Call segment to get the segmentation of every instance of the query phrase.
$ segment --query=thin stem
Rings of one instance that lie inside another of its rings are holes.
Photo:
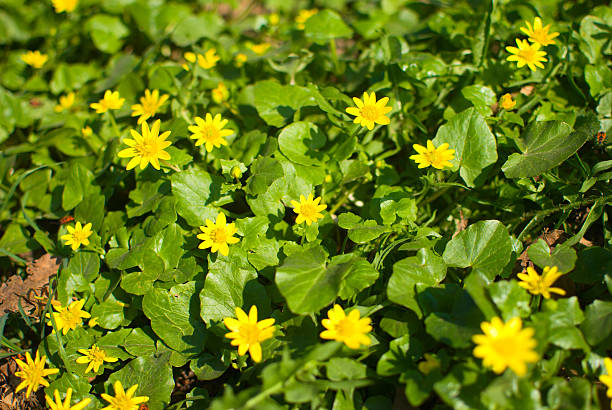
[[[329,43],[330,47],[330,51],[332,60],[334,64],[335,72],[338,73],[339,71],[339,62],[338,58],[337,53],[336,43],[334,38],[332,38]]]

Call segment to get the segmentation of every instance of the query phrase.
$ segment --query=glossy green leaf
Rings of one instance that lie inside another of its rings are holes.
[[[292,120],[296,111],[303,107],[316,105],[316,102],[310,91],[306,88],[294,85],[282,85],[276,81],[272,80],[267,80],[256,83],[254,87],[255,107],[260,117],[269,125],[281,128],[288,122]]]
[[[346,25],[339,14],[326,8],[308,19],[305,24],[305,32],[307,37],[318,43],[323,43],[336,38],[350,38],[353,33],[352,29]]]
[[[281,131],[278,137],[279,148],[284,155],[290,160],[298,164],[305,165],[321,165],[324,160],[324,155],[319,149],[325,146],[326,138],[315,124],[301,121],[290,124]]]
[[[215,220],[219,212],[209,204],[219,198],[221,184],[220,179],[199,168],[195,167],[188,170],[178,173],[173,174],[171,178],[172,186],[172,192],[176,200],[176,209],[179,215],[183,217],[192,226],[196,227],[205,224],[206,219]]]

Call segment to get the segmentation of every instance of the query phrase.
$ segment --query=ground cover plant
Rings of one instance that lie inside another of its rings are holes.
[[[612,124],[612,8],[600,1],[459,1],[353,0],[301,1],[41,0],[0,2],[0,409],[234,409],[327,408],[587,409],[609,407],[612,394],[612,234],[610,223],[612,152],[606,136]]]

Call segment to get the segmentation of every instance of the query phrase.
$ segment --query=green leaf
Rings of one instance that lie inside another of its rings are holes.
[[[277,127],[283,127],[287,122],[292,121],[296,111],[305,106],[317,106],[316,101],[309,89],[294,85],[282,85],[276,81],[272,80],[264,80],[256,83],[254,87],[255,107],[260,117],[269,125]]]
[[[132,329],[130,334],[125,339],[122,346],[129,353],[135,356],[148,356],[156,352],[155,341],[155,335],[151,328],[147,326]]]
[[[97,78],[100,74],[93,64],[88,65],[82,64],[70,64],[60,63],[54,71],[52,79],[50,83],[50,89],[54,94],[58,94],[62,92],[68,92],[78,90],[86,83],[91,80]]]
[[[79,162],[75,162],[70,168],[64,188],[62,199],[62,205],[64,210],[70,210],[79,204],[90,191],[94,177],[91,171]],[[85,221],[79,221],[83,223]]]
[[[473,343],[471,339],[473,335],[477,332],[478,328],[474,326],[470,326],[454,321],[449,320],[434,312],[425,319],[426,332],[437,340],[450,346],[459,349],[471,347]]]
[[[612,87],[612,70],[605,65],[601,64],[596,65],[598,66],[590,65],[586,65],[584,71],[585,79],[589,86],[591,95],[595,97],[608,88]]]
[[[311,17],[306,21],[304,31],[307,37],[320,44],[326,43],[330,40],[337,38],[348,38],[352,37],[353,33],[352,29],[343,21],[340,15],[333,11],[328,9],[324,9]]]
[[[572,155],[590,138],[598,131],[599,121],[592,112],[577,118],[574,130],[567,124],[560,121],[537,121],[529,124],[521,136],[519,141],[522,154],[512,154],[501,169],[508,178],[520,178],[536,176],[557,166]]]
[[[170,347],[180,353],[196,354],[203,350],[206,334],[205,325],[198,318],[199,304],[198,293],[200,284],[193,281],[183,284],[176,285],[169,290],[155,288],[149,293],[145,294],[142,304],[144,313],[151,321],[151,326],[154,332]]]
[[[279,161],[270,157],[261,157],[254,161],[250,168],[250,172],[251,174],[247,181],[246,192],[252,195],[257,195],[266,192],[272,183],[284,175],[283,167]]]
[[[437,286],[446,276],[446,265],[441,257],[435,255],[433,251],[429,249],[420,249],[416,256],[403,259],[397,262],[393,266],[393,273],[389,280],[387,288],[387,294],[390,301],[406,307],[412,310],[421,318],[423,314],[416,298],[419,287]]]
[[[334,381],[349,380],[362,379],[366,378],[366,374],[367,366],[350,358],[331,358],[326,364],[327,376],[329,380]]]
[[[324,146],[326,141],[326,137],[314,123],[300,121],[290,124],[281,131],[278,137],[279,149],[288,159],[298,164],[305,165],[322,165],[325,159],[324,154],[318,150]]]
[[[20,254],[28,252],[30,250],[27,244],[29,240],[25,233],[27,232],[23,227],[16,223],[10,223],[6,229],[0,240],[0,249],[4,249],[14,254]],[[2,252],[0,255],[4,255]]]
[[[349,272],[342,282],[339,296],[343,299],[348,299],[362,290],[374,284],[380,273],[364,258],[358,257],[353,254],[348,254],[346,255],[339,255],[334,257],[331,262],[332,264],[339,263],[349,263],[351,264]]]
[[[100,256],[95,253],[82,251],[75,254],[69,261],[68,268],[73,274],[81,276],[87,281],[91,282],[96,279],[100,268]]]
[[[612,272],[612,252],[604,248],[596,247],[589,247],[591,248],[586,248],[579,252],[577,263],[573,271],[569,274],[569,278],[578,283],[592,284],[601,283],[606,275]]]
[[[573,270],[577,257],[575,250],[563,245],[557,245],[552,252],[545,241],[543,239],[539,239],[536,243],[531,245],[527,250],[527,253],[529,257],[538,267],[543,268],[547,266],[552,267],[556,266],[560,272],[566,273]]]
[[[123,328],[116,331],[107,333],[102,337],[97,340],[95,344],[100,348],[105,351],[107,355],[123,360],[130,358],[131,356],[122,349],[123,348],[126,337],[131,333],[131,329],[127,328]]]
[[[585,337],[591,346],[596,346],[605,340],[612,332],[612,302],[596,300],[585,308],[585,319],[581,327]]]
[[[462,95],[469,101],[473,104],[475,108],[481,115],[486,116],[491,115],[491,105],[496,102],[496,97],[495,93],[491,88],[481,85],[469,85],[471,86],[464,87],[461,91]]]
[[[123,43],[121,39],[128,35],[129,31],[119,18],[113,16],[101,14],[97,14],[89,19],[85,24],[85,28],[91,36],[95,46],[102,51],[111,54],[117,52],[121,47]]]
[[[502,272],[504,266],[509,262],[512,251],[512,244],[510,236],[506,228],[501,222],[494,220],[481,221],[469,226],[466,230],[462,231],[448,243],[444,251],[443,256],[445,263],[449,266],[453,266],[463,268],[471,267],[473,271],[481,272],[489,280],[493,280],[496,276]]]
[[[243,293],[248,283],[252,283],[248,286],[256,285],[257,276],[256,272],[248,262],[245,252],[238,248],[238,249],[230,251],[228,258],[218,254],[215,261],[209,264],[209,268],[203,288],[199,295],[201,303],[200,317],[206,322],[215,321],[219,321],[227,317],[235,317],[235,307],[245,308],[248,312],[249,306],[245,305],[244,297]]]
[[[212,176],[207,172],[199,168],[195,167],[188,170],[173,174],[171,178],[172,188],[172,192],[176,200],[176,209],[179,215],[183,217],[193,227],[204,225],[206,219],[216,220],[219,211],[208,205],[219,198],[222,179],[217,176]]]
[[[184,240],[183,231],[177,224],[173,223],[158,233],[157,233],[153,239],[153,249],[155,252],[164,262],[166,271],[177,267],[180,259],[184,253],[183,244]]]
[[[347,275],[350,268],[349,264],[331,264],[326,267],[327,255],[322,247],[318,246],[312,248],[295,252],[286,258],[282,265],[277,268],[275,282],[280,292],[286,300],[291,311],[297,314],[307,314],[317,312],[332,302],[340,290],[342,279]]]
[[[489,290],[492,300],[500,311],[505,322],[514,317],[520,317],[524,318],[528,317],[531,312],[530,305],[531,296],[526,290],[519,286],[517,281],[501,281],[492,283],[489,287]]]
[[[445,125],[439,128],[433,143],[437,147],[444,143],[448,143],[451,149],[455,150],[454,157],[451,161],[454,165],[454,170],[459,169],[460,175],[467,185],[471,187],[478,185],[476,180],[481,174],[483,169],[497,161],[496,141],[485,120],[474,108],[470,108],[452,117]]]
[[[184,47],[193,44],[202,38],[216,39],[221,30],[223,29],[224,23],[223,19],[216,13],[204,13],[197,15],[190,15],[175,25],[177,26],[170,36],[171,40],[180,47]]]
[[[389,232],[391,228],[384,226],[378,225],[376,221],[372,220],[365,220],[357,226],[348,230],[348,236],[353,242],[362,244],[367,243],[375,239],[384,233]]]
[[[107,299],[100,303],[94,305],[91,310],[91,314],[92,318],[97,318],[98,325],[105,329],[116,329],[122,324],[125,318],[124,304],[115,298],[115,297],[112,293]]]

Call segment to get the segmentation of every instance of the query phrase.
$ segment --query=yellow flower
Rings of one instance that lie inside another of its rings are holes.
[[[607,375],[603,375],[599,376],[599,380],[608,388],[607,392],[607,396],[608,398],[612,398],[612,359],[608,358],[604,358],[604,363],[606,370]]]
[[[116,110],[121,108],[125,102],[125,98],[121,98],[118,91],[113,92],[107,89],[103,97],[99,102],[90,104],[91,108],[96,110],[96,113],[100,114],[112,109],[112,110]]]
[[[77,358],[76,361],[77,363],[82,364],[89,363],[88,367],[86,368],[85,373],[88,373],[92,368],[94,372],[98,372],[99,368],[103,365],[104,362],[117,362],[118,358],[111,357],[106,355],[106,352],[94,344],[90,349],[78,349],[79,353],[83,354],[84,356]]]
[[[53,303],[52,304],[56,312],[53,312],[53,318],[58,329],[65,335],[67,334],[69,330],[73,330],[82,325],[82,319],[92,317],[89,313],[82,310],[85,300],[84,298],[70,303],[67,307],[62,307],[59,302]],[[46,323],[50,326],[52,326],[52,321],[50,320]],[[50,314],[48,312],[45,317],[50,318]]]
[[[507,93],[500,98],[500,105],[503,109],[507,110],[511,110],[515,107],[516,103],[512,98],[511,94]]]
[[[539,17],[535,17],[533,27],[531,25],[528,21],[525,22],[528,27],[521,27],[520,30],[528,36],[530,41],[534,43],[537,43],[542,46],[546,46],[551,44],[555,44],[554,38],[560,34],[558,32],[548,33],[550,28],[550,24],[544,27],[543,28],[542,21]]]
[[[192,64],[196,62],[197,57],[195,53],[191,52],[185,52],[183,56],[187,62],[192,63]],[[183,63],[182,66],[184,70],[189,71],[190,69],[189,65],[187,63]]]
[[[304,30],[305,26],[305,23],[309,18],[318,13],[318,9],[314,8],[315,9],[305,10],[300,10],[298,16],[296,16],[295,21],[297,24],[297,28],[300,30]]]
[[[353,122],[366,127],[371,131],[374,127],[375,123],[383,125],[386,125],[390,123],[390,119],[385,115],[392,110],[392,107],[386,105],[389,100],[389,97],[384,97],[378,101],[376,101],[376,96],[373,91],[369,96],[367,92],[364,92],[363,97],[363,101],[357,97],[353,97],[353,100],[357,107],[349,107],[345,109],[348,114],[356,116]]]
[[[81,130],[83,137],[90,137],[93,133],[93,131],[91,127],[89,126],[87,126],[81,129]]]
[[[527,268],[527,273],[522,272],[517,275],[521,281],[518,285],[526,289],[532,294],[536,295],[541,294],[547,299],[551,298],[551,293],[555,293],[563,296],[566,294],[565,290],[551,286],[563,273],[559,272],[556,266],[551,268],[547,266],[543,268],[542,276],[538,275],[534,268],[530,267]]]
[[[442,169],[445,167],[453,167],[453,165],[450,161],[454,156],[454,149],[448,149],[449,145],[448,143],[444,143],[436,148],[431,140],[427,140],[427,147],[418,144],[414,144],[413,147],[418,153],[410,156],[410,159],[414,160],[419,165],[418,168],[424,168],[430,166],[432,166],[437,169]]]
[[[266,53],[267,50],[271,47],[271,43],[263,42],[265,43],[255,44],[251,44],[248,46],[254,53],[258,55],[262,55]]]
[[[302,222],[306,221],[307,225],[309,226],[318,219],[323,218],[323,216],[320,212],[327,208],[327,205],[322,204],[318,205],[322,198],[320,197],[313,199],[313,195],[314,194],[310,193],[307,199],[304,195],[300,195],[300,202],[293,200],[290,202],[294,209],[294,212],[298,214],[296,221],[297,224],[301,224]]]
[[[61,239],[65,242],[66,245],[71,245],[72,250],[77,250],[81,244],[85,246],[89,245],[90,242],[88,238],[93,232],[91,230],[92,223],[88,223],[82,226],[80,222],[76,222],[75,227],[69,226],[67,228],[68,234],[61,235]]]
[[[56,13],[60,13],[65,11],[68,12],[73,12],[76,7],[78,3],[78,0],[52,0],[53,5]]]
[[[277,25],[279,22],[280,18],[278,14],[276,13],[272,13],[268,15],[268,21],[270,24],[271,25]]]
[[[548,60],[543,56],[547,56],[545,51],[539,51],[540,45],[539,43],[534,43],[530,44],[527,40],[516,39],[516,43],[518,47],[507,46],[506,50],[513,55],[507,57],[507,61],[517,61],[517,67],[520,68],[526,65],[533,71],[535,71],[536,67],[543,68],[545,67],[542,63]]]
[[[224,336],[232,340],[230,345],[234,346],[238,346],[238,354],[242,356],[248,351],[254,362],[260,362],[262,358],[262,351],[260,343],[272,337],[275,329],[275,319],[271,318],[265,319],[261,321],[257,322],[257,307],[254,305],[250,308],[248,316],[239,306],[235,309],[237,319],[227,317],[223,321],[225,326],[231,331]]]
[[[429,353],[424,353],[424,360],[418,364],[418,370],[422,373],[426,375],[436,369],[440,367],[440,361],[433,355]]]
[[[27,64],[35,68],[41,68],[49,58],[46,54],[42,54],[37,50],[35,51],[29,51],[26,53],[21,55],[21,59]]]
[[[38,350],[33,361],[29,352],[26,353],[26,363],[19,359],[14,359],[21,369],[14,374],[24,380],[16,388],[15,392],[18,392],[27,386],[26,397],[28,397],[32,391],[36,391],[39,387],[41,385],[48,387],[49,385],[48,381],[43,378],[47,376],[58,373],[60,369],[45,369],[46,356],[39,357]]]
[[[67,110],[71,108],[73,106],[75,99],[75,92],[71,92],[67,94],[67,95],[59,97],[59,104],[55,106],[54,110],[57,112],[62,112],[63,110]]]
[[[209,69],[215,67],[217,63],[220,59],[216,54],[216,50],[217,49],[213,48],[207,51],[206,51],[204,55],[200,54],[197,55],[198,64],[205,69]]]
[[[217,217],[216,222],[206,219],[206,226],[200,226],[199,228],[203,233],[197,235],[197,238],[203,241],[198,247],[201,249],[211,248],[212,253],[219,251],[222,255],[227,256],[229,252],[228,244],[234,244],[239,242],[239,238],[232,236],[237,233],[237,229],[234,223],[227,224],[225,215],[221,212]]]
[[[220,82],[216,88],[212,90],[212,98],[217,104],[221,104],[223,101],[227,100],[229,96],[229,92],[227,88],[224,83]]]
[[[214,146],[215,148],[228,144],[224,137],[231,135],[235,132],[228,129],[223,129],[228,122],[227,118],[223,120],[220,114],[215,115],[214,120],[210,112],[205,115],[206,121],[200,117],[196,117],[195,120],[197,125],[192,125],[188,127],[188,130],[194,134],[189,137],[192,139],[196,139],[195,145],[198,146],[205,144],[206,151],[211,152]]]
[[[472,336],[473,343],[477,344],[473,351],[474,356],[483,359],[483,365],[487,367],[491,367],[494,372],[498,374],[502,373],[508,366],[511,369],[519,376],[525,375],[527,370],[526,363],[532,363],[538,361],[538,354],[532,349],[536,346],[536,342],[533,338],[534,330],[531,328],[522,329],[522,320],[518,317],[511,318],[507,323],[503,323],[499,317],[495,317],[489,322],[481,322],[481,328],[484,333]]]
[[[159,135],[161,120],[156,120],[150,130],[146,121],[142,123],[142,135],[132,128],[130,131],[133,139],[124,139],[123,142],[130,147],[124,149],[117,154],[121,158],[128,158],[133,157],[127,164],[126,169],[131,170],[140,164],[140,169],[144,169],[150,162],[155,169],[160,170],[159,159],[165,160],[169,160],[171,157],[164,149],[171,145],[171,141],[165,141],[172,131],[167,131]]]
[[[240,68],[241,67],[242,67],[247,60],[248,58],[246,54],[242,53],[238,53],[235,57],[236,67]]]
[[[61,401],[59,391],[55,388],[54,395],[55,400],[52,400],[49,396],[45,394],[45,398],[50,410],[81,410],[85,408],[91,402],[91,398],[86,398],[78,403],[72,406],[70,404],[73,389],[69,387],[66,392],[66,394],[64,402]]]
[[[140,124],[150,118],[155,116],[160,107],[166,102],[169,97],[168,94],[165,94],[160,97],[159,92],[157,89],[152,92],[146,88],[144,97],[140,97],[140,104],[136,104],[131,106],[132,112],[131,117],[139,116],[138,122],[136,123]]]
[[[113,385],[115,396],[110,396],[109,394],[103,393],[101,395],[103,399],[110,403],[107,407],[106,407],[101,410],[138,410],[140,404],[148,401],[150,397],[146,396],[131,397],[135,394],[138,387],[138,383],[132,386],[125,392],[121,382],[117,380]]]
[[[230,175],[236,179],[240,179],[242,177],[242,173],[241,169],[237,166],[233,166],[230,171]]]
[[[328,319],[323,319],[321,323],[327,329],[320,333],[320,338],[334,340],[342,342],[348,347],[352,349],[356,349],[363,345],[367,346],[371,344],[371,340],[367,334],[372,330],[371,322],[371,318],[360,318],[360,314],[358,310],[354,309],[347,315],[341,306],[335,304],[332,309],[327,311]]]

